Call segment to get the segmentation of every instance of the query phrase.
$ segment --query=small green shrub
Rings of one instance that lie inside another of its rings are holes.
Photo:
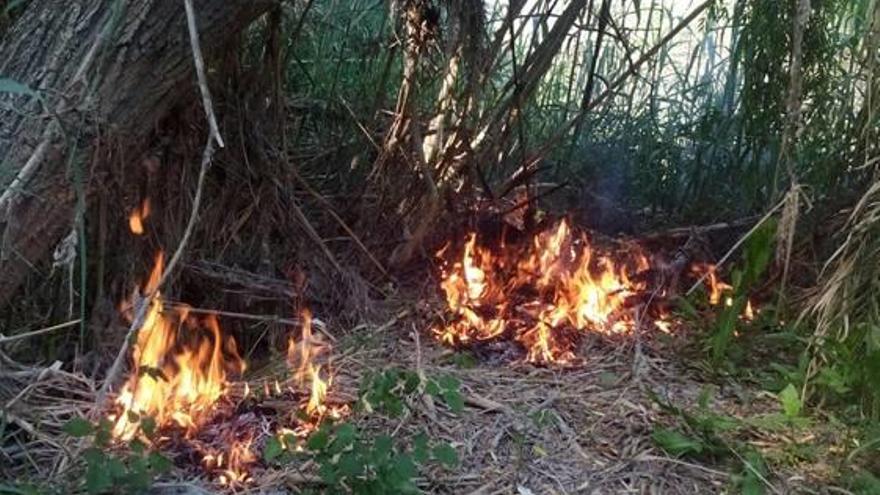
[[[138,431],[141,435],[136,435],[124,448],[115,443],[111,446],[113,424],[106,417],[95,424],[81,417],[71,419],[64,427],[64,431],[70,436],[79,438],[92,437],[92,445],[82,453],[87,465],[81,486],[90,494],[135,494],[144,492],[149,488],[156,477],[170,470],[172,463],[158,452],[149,448],[139,437],[151,438],[155,432],[155,421],[151,418],[138,416],[130,412],[130,420],[138,426]]]
[[[373,436],[360,431],[350,423],[333,424],[325,421],[306,441],[303,449],[288,448],[300,441],[292,434],[268,440],[263,452],[263,459],[270,464],[281,464],[309,459],[314,460],[319,467],[319,473],[328,493],[382,494],[391,493],[419,493],[414,480],[420,467],[436,464],[448,468],[454,468],[458,463],[457,451],[448,443],[433,441],[424,433],[420,433],[406,443],[385,434]],[[453,411],[462,410],[464,403],[459,391],[460,383],[454,377],[444,376],[437,379],[421,378],[415,372],[393,368],[367,376],[362,383],[359,410],[366,413],[382,413],[395,418],[407,410],[407,403],[424,393],[440,399]]]

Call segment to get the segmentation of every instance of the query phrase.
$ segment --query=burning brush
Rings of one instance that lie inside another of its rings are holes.
[[[331,380],[325,366],[317,364],[318,358],[329,357],[330,346],[311,333],[312,319],[309,310],[302,311],[302,335],[290,337],[288,352],[291,378],[282,382],[270,380],[252,387],[248,382],[232,381],[233,377],[241,377],[246,368],[232,336],[224,334],[215,315],[197,317],[186,307],[165,307],[157,286],[162,277],[165,256],[160,252],[156,257],[153,269],[141,293],[153,295],[133,346],[131,373],[116,398],[110,418],[113,437],[123,442],[136,438],[150,443],[171,457],[181,469],[198,469],[211,475],[223,485],[240,485],[249,481],[255,468],[261,465],[259,453],[269,438],[279,434],[304,440],[328,416],[338,419],[347,413],[347,406],[334,406],[326,403]],[[144,418],[150,418],[155,427],[149,440],[143,430]],[[133,303],[123,304],[123,313],[133,319]],[[132,233],[143,232],[141,222],[132,222]]]
[[[575,350],[581,336],[588,332],[610,335],[631,333],[637,325],[649,325],[667,333],[671,327],[663,302],[670,290],[659,275],[663,271],[653,266],[641,247],[634,243],[617,242],[612,248],[605,248],[591,242],[587,234],[573,229],[565,219],[553,227],[539,233],[526,243],[508,243],[503,237],[494,248],[479,244],[477,233],[468,234],[461,248],[448,243],[436,254],[441,262],[441,285],[450,319],[432,330],[444,344],[455,346],[506,339],[514,340],[525,349],[525,361],[533,363],[575,364],[578,360]],[[708,270],[711,303],[720,301],[722,292],[731,288],[716,277],[714,266],[701,264],[697,269]]]

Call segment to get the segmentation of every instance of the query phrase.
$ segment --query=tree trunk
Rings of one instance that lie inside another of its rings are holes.
[[[21,283],[72,228],[77,196],[73,178],[98,184],[109,169],[98,143],[125,143],[128,157],[134,155],[156,125],[176,104],[199,97],[194,84],[193,65],[182,0],[33,0],[0,41],[0,76],[20,82],[37,92],[41,98],[19,94],[0,94],[0,225],[0,308],[5,306]],[[195,7],[201,44],[210,52],[277,3],[272,0],[195,0]],[[81,189],[87,197],[89,187]]]

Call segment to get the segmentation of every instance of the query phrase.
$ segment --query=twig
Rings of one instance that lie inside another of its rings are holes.
[[[22,333],[10,336],[5,336],[0,333],[0,345],[27,338],[51,332],[76,325],[80,323],[82,319],[76,319],[70,321],[58,324],[37,330]]]
[[[742,236],[720,260],[715,264],[716,268],[720,267],[755,231],[779,209],[785,204],[786,201],[784,197],[783,200],[778,203],[763,216],[747,233]],[[708,270],[696,281],[686,293],[686,295],[692,294],[703,282],[708,276],[710,272]]]
[[[672,228],[664,231],[657,231],[638,236],[641,239],[648,239],[674,237],[690,236],[694,234],[701,234],[711,232],[736,229],[749,224],[759,217],[756,215],[728,222],[720,222],[708,225],[681,227]]]
[[[181,308],[186,308],[187,312],[198,314],[206,314],[255,321],[275,323],[286,325],[298,326],[302,325],[302,320],[298,318],[285,318],[274,315],[264,315],[233,312],[201,308],[195,308],[180,302],[163,300],[165,305]],[[328,331],[326,323],[317,318],[312,318],[312,322],[315,328],[334,342],[338,339]]]
[[[667,462],[687,467],[693,469],[702,471],[720,477],[729,478],[730,474],[725,472],[709,468],[701,465],[680,460],[674,458],[645,454],[641,454],[633,460],[642,462],[655,461]]]
[[[306,233],[318,247],[338,273],[344,273],[343,269],[324,241],[313,226],[297,203],[295,198],[291,198],[291,204],[294,215]]]
[[[225,145],[220,135],[215,115],[213,109],[213,105],[205,73],[204,63],[199,41],[194,10],[191,0],[183,0],[185,7],[187,20],[187,24],[198,82],[203,105],[209,125],[211,136],[222,149]]]

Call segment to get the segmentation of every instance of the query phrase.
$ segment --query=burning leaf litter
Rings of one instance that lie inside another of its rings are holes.
[[[164,257],[160,251],[141,294],[154,294],[132,350],[133,369],[114,403],[112,435],[122,442],[143,436],[141,418],[151,418],[159,435],[151,439],[155,447],[171,453],[176,465],[205,472],[222,485],[236,487],[252,482],[252,472],[261,465],[260,453],[270,438],[284,438],[285,443],[302,441],[327,418],[339,419],[349,414],[348,406],[328,404],[327,396],[332,383],[329,364],[331,346],[312,330],[312,315],[306,308],[301,312],[301,333],[288,339],[287,360],[290,378],[282,381],[268,379],[253,387],[246,381],[235,382],[247,369],[232,336],[224,334],[215,315],[196,316],[185,306],[166,307],[156,287],[163,273]],[[449,323],[432,329],[442,342],[456,346],[508,337],[525,348],[525,360],[536,364],[572,364],[580,360],[575,351],[580,337],[587,332],[618,334],[631,332],[648,315],[653,327],[668,333],[672,327],[661,302],[668,288],[651,284],[652,262],[636,243],[621,243],[615,251],[593,245],[587,235],[560,221],[554,228],[541,232],[524,245],[502,242],[495,250],[479,243],[477,233],[470,233],[459,251],[448,244],[437,255],[444,261],[441,286],[453,318]],[[713,265],[695,264],[691,271],[707,275],[710,303],[717,304],[732,287],[720,281]],[[143,221],[149,214],[149,199],[129,216],[132,233],[143,234]],[[136,294],[121,310],[131,318]],[[285,449],[298,450],[302,445],[284,445]],[[754,314],[749,302],[746,318]]]
[[[293,376],[283,381],[265,381],[256,393],[247,382],[232,382],[233,377],[240,378],[246,369],[233,336],[224,334],[215,315],[194,316],[186,306],[165,307],[157,286],[162,277],[165,255],[160,251],[141,294],[153,294],[132,350],[132,367],[128,378],[117,396],[108,418],[112,423],[112,436],[119,441],[137,439],[152,442],[156,448],[171,453],[176,463],[184,468],[198,466],[223,485],[238,486],[251,481],[251,472],[260,462],[258,453],[269,438],[279,434],[303,440],[327,417],[338,419],[348,414],[348,406],[327,404],[327,397],[331,381],[328,365],[317,364],[318,357],[329,357],[330,346],[312,333],[312,316],[306,308],[301,315],[302,328],[300,338],[289,337],[288,362]],[[130,217],[131,232],[143,234],[143,220],[149,213],[149,200],[145,200],[141,208],[135,210]],[[132,320],[137,293],[120,309]],[[147,417],[158,435],[145,435]]]
[[[631,333],[638,325],[668,333],[673,327],[664,304],[670,288],[662,283],[662,275],[639,244],[631,242],[617,243],[612,250],[591,242],[588,235],[571,227],[566,220],[561,220],[554,227],[540,232],[527,243],[511,243],[502,238],[495,249],[480,243],[477,233],[468,233],[461,248],[447,244],[436,254],[441,262],[441,286],[451,320],[433,328],[434,334],[445,344],[455,346],[508,339],[517,342],[525,351],[525,361],[540,364],[576,364],[580,360],[575,351],[580,337],[589,331],[608,335]],[[707,280],[710,304],[719,304],[722,294],[734,288],[718,279],[714,265],[694,264],[693,272],[708,272]]]

